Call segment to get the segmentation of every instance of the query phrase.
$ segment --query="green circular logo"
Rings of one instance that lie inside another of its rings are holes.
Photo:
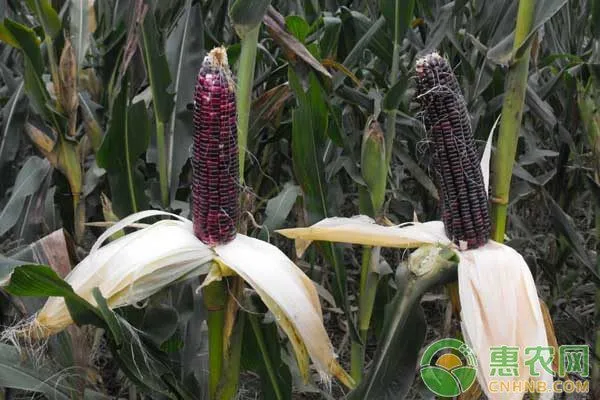
[[[477,360],[472,350],[463,342],[457,339],[450,338],[446,339],[442,339],[431,344],[425,351],[421,359],[420,368],[421,377],[426,386],[435,394],[442,397],[455,397],[468,390],[474,382],[476,377]]]

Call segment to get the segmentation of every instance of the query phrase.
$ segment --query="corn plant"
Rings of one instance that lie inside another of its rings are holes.
[[[424,347],[439,338],[457,338],[470,345],[479,364],[475,383],[461,398],[491,397],[490,346],[552,346],[598,342],[593,307],[600,277],[596,263],[597,154],[594,150],[598,6],[590,0],[486,1],[274,1],[140,0],[31,0],[0,3],[0,398],[35,395],[50,398],[241,398],[414,399],[430,395],[418,369]],[[539,381],[561,380],[546,370],[534,370]],[[592,383],[597,392],[598,364],[592,358]],[[521,378],[533,372],[520,364]]]

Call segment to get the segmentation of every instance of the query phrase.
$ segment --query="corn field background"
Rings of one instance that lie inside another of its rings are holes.
[[[558,344],[589,344],[592,369],[591,388],[600,394],[600,375],[594,379],[600,346],[600,262],[598,251],[600,232],[600,75],[600,2],[595,0],[397,0],[215,1],[197,0],[0,0],[0,331],[32,316],[44,303],[44,296],[59,296],[55,278],[26,280],[18,290],[4,288],[3,281],[17,266],[46,264],[62,278],[83,259],[106,227],[135,212],[157,208],[191,219],[191,202],[194,86],[203,59],[213,47],[224,46],[240,92],[250,76],[248,112],[247,130],[241,142],[241,210],[238,231],[276,245],[318,285],[325,327],[343,368],[355,371],[352,344],[364,339],[363,381],[392,389],[374,398],[434,399],[419,377],[416,362],[424,345],[441,338],[462,336],[450,286],[438,285],[419,298],[425,319],[415,317],[383,353],[376,349],[389,327],[390,309],[406,279],[400,266],[410,251],[383,248],[375,272],[372,311],[365,330],[360,324],[361,264],[365,255],[363,247],[319,242],[299,257],[292,241],[276,233],[277,229],[308,226],[326,217],[366,214],[390,224],[441,219],[439,201],[422,113],[415,101],[415,60],[435,50],[448,60],[460,82],[480,153],[500,115],[513,60],[514,33],[519,3],[532,4],[529,60],[523,109],[511,182],[505,243],[522,253],[535,280],[539,296],[548,307]],[[0,344],[0,399],[210,398],[207,311],[200,290],[200,277],[179,280],[140,303],[112,310],[100,308],[100,322],[79,309],[69,309],[77,324],[22,353],[10,341]],[[303,383],[290,343],[256,294],[248,287],[239,291],[240,312],[231,339],[239,344],[237,365],[228,369],[237,388],[230,398],[255,399],[361,398],[361,385],[354,393],[334,379],[331,387],[321,384],[316,373]],[[382,133],[386,147],[382,194],[376,202],[363,139],[372,129]],[[376,359],[385,360],[383,371],[375,377],[366,373]],[[128,331],[114,329],[115,315],[135,329]],[[135,351],[152,355],[153,363],[139,362]],[[247,48],[255,49],[255,61],[248,66]],[[479,391],[461,398],[481,398]]]

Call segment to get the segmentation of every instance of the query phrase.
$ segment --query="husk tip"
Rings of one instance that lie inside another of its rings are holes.
[[[227,52],[225,46],[220,46],[212,49],[206,56],[205,61],[217,67],[224,68],[228,69],[229,68]]]

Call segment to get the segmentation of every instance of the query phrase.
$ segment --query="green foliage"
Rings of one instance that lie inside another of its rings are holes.
[[[124,83],[116,99],[112,109],[108,130],[97,155],[97,164],[108,171],[110,185],[113,196],[113,206],[117,214],[122,217],[147,208],[147,201],[143,186],[143,177],[137,167],[139,157],[148,147],[149,138],[148,119],[146,110],[143,103],[128,104],[128,86]]]

